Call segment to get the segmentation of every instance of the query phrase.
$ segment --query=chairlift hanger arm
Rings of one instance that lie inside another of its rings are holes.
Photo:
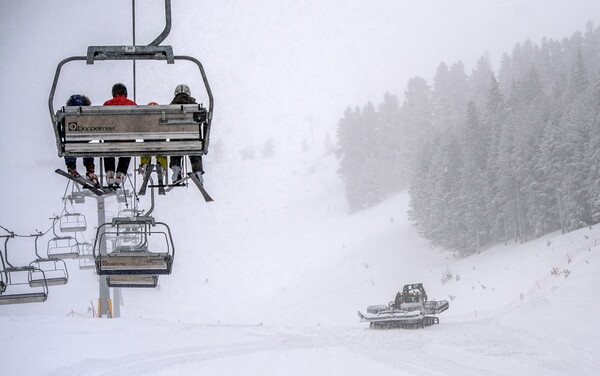
[[[171,28],[172,21],[171,20],[171,0],[165,0],[165,20],[166,22],[165,27],[161,34],[153,41],[148,45],[152,46],[157,46],[164,41],[170,32]]]
[[[56,120],[53,102],[56,89],[61,70],[64,65],[72,61],[84,61],[88,58],[85,56],[74,56],[63,59],[57,66],[49,98],[48,102],[51,119],[53,124],[55,124]]]

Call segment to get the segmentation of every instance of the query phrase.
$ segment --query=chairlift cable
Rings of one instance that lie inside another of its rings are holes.
[[[64,198],[65,197],[66,197],[69,186],[71,181],[69,180],[67,180],[67,186],[66,184],[65,190],[63,194],[63,201],[66,202]]]
[[[0,229],[1,227],[2,229],[10,234],[13,234],[14,236],[14,233],[6,228],[4,226],[0,225]],[[5,236],[0,236],[0,237],[4,237]]]
[[[135,0],[132,0],[132,45],[135,46],[136,44],[136,25],[135,20],[136,16],[135,11]],[[133,69],[133,101],[137,103],[136,96],[137,91],[136,78],[136,59],[132,59]]]
[[[136,59],[132,59],[132,70],[133,92],[133,101],[137,104],[137,90]],[[135,0],[132,0],[132,44],[135,48],[136,44],[136,25],[135,18],[136,20],[135,4]],[[137,180],[134,172],[134,192],[137,185]],[[134,171],[137,164],[137,159],[134,155],[133,159],[134,165]],[[125,198],[127,200],[126,195]]]

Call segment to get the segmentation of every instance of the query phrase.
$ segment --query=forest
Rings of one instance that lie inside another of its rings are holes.
[[[600,28],[588,22],[585,29],[561,40],[543,38],[538,44],[529,40],[515,45],[512,52],[503,54],[496,73],[487,55],[483,55],[468,75],[462,62],[439,64],[431,83],[420,77],[409,79],[402,101],[395,94],[385,93],[382,103],[347,108],[337,125],[339,173],[345,184],[345,194],[352,212],[375,205],[396,192],[408,189],[410,196],[410,216],[420,234],[437,246],[465,255],[477,252],[492,244],[527,241],[553,231],[567,232],[600,222],[600,45]]]

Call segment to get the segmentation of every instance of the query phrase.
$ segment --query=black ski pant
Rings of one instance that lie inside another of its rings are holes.
[[[204,173],[202,160],[202,156],[189,156],[190,161],[191,163],[192,171],[195,172],[199,172],[203,174]],[[171,156],[170,158],[170,162],[169,167],[171,168],[174,166],[178,166],[182,169],[182,156]]]
[[[130,163],[131,157],[119,157],[119,159],[117,167],[116,172],[120,172],[124,174],[127,174],[128,168]],[[105,157],[104,160],[104,168],[105,172],[108,171],[115,171],[115,158],[113,157]]]

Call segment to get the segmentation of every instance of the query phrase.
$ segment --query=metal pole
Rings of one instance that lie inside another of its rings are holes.
[[[135,0],[132,0],[132,45],[135,46],[136,44],[136,33],[135,12]],[[136,94],[137,94],[136,75],[136,60],[134,59],[132,60],[133,68],[133,101],[137,103]]]
[[[122,297],[120,288],[114,288],[112,289],[113,293],[113,318],[120,318],[120,309]]]
[[[99,275],[99,298],[98,317],[110,317],[108,304],[110,297],[110,289],[107,283],[107,276],[103,275]],[[97,207],[98,225],[99,227],[106,222],[105,207],[105,198],[101,196],[96,197],[97,201]],[[97,235],[101,238],[99,249],[101,255],[107,255],[106,240],[100,231]]]

